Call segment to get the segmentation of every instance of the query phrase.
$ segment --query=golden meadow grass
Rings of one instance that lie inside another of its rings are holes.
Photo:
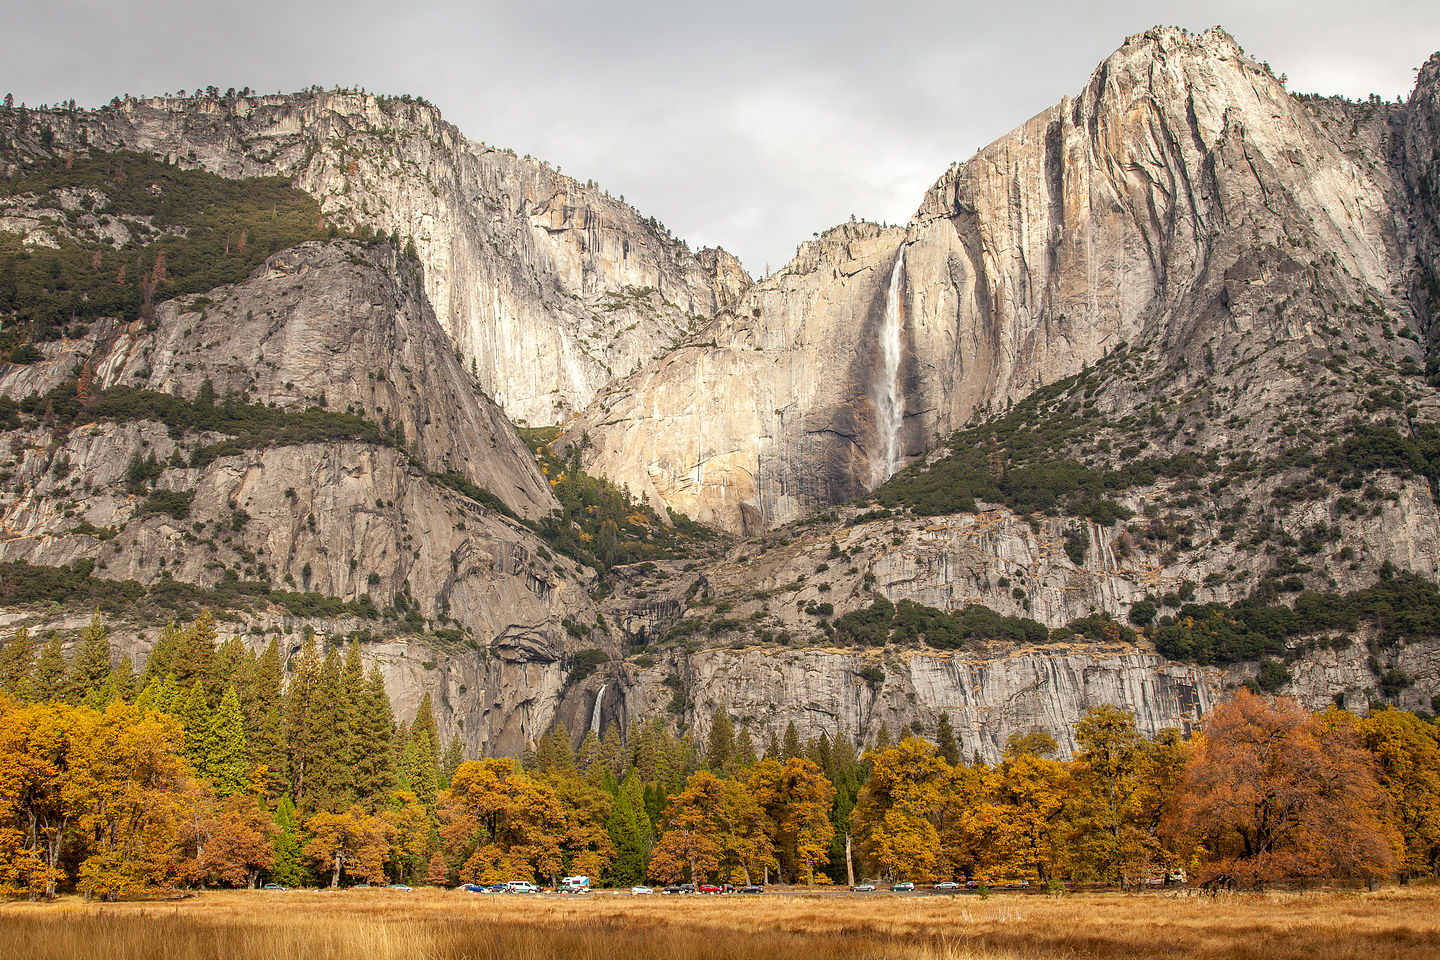
[[[434,891],[313,893],[214,892],[179,901],[96,905],[73,899],[50,904],[12,903],[0,906],[0,957],[33,960],[98,957],[107,960],[421,960],[707,960],[711,958],[807,960],[1121,957],[1254,958],[1258,960],[1399,960],[1440,957],[1440,889],[1432,886],[1367,893],[1341,892],[1221,896],[1085,894],[1067,896],[855,897],[768,896],[761,898],[512,898]]]

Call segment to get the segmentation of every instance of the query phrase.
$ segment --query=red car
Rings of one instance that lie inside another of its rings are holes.
[[[721,888],[719,886],[710,884],[701,884],[697,886],[697,893],[704,894],[717,894],[721,892]]]

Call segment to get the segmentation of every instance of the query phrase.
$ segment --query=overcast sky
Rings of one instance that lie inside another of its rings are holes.
[[[1357,0],[1162,2],[926,2],[620,0],[439,3],[422,0],[229,0],[0,0],[0,21],[8,38],[0,65],[0,89],[31,105],[70,99],[91,107],[120,94],[156,94],[209,85],[286,92],[314,84],[425,96],[469,137],[544,158],[583,180],[590,178],[660,220],[693,246],[720,245],[739,255],[753,274],[781,267],[801,240],[851,216],[903,223],[944,169],[1083,85],[1094,67],[1129,35],[1163,22],[1199,31],[1218,22],[1253,56],[1288,74],[1294,92],[1408,96],[1416,68],[1440,47],[1440,3],[1435,0]]]

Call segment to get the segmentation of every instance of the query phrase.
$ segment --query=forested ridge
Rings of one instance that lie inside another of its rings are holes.
[[[1199,882],[1242,885],[1431,876],[1440,868],[1440,724],[1397,710],[1376,710],[1364,719],[1334,708],[1320,715],[1242,691],[1212,711],[1202,733],[1187,740],[1174,730],[1145,738],[1124,709],[1096,707],[1077,723],[1075,757],[1055,760],[1056,743],[1042,732],[1013,738],[998,765],[963,756],[946,716],[935,730],[882,731],[863,751],[843,739],[802,742],[793,726],[761,746],[721,708],[704,742],[674,734],[660,718],[586,735],[576,753],[563,726],[556,726],[518,758],[466,759],[458,739],[441,746],[428,694],[413,721],[396,723],[380,672],[364,669],[360,647],[276,637],[256,650],[235,637],[219,642],[213,619],[204,614],[189,625],[167,625],[142,668],[113,658],[107,628],[97,615],[67,658],[57,634],[40,642],[19,628],[0,649],[0,882],[15,896],[47,897],[72,888],[92,897],[117,898],[175,886],[408,882],[440,885],[585,874],[607,884],[693,880],[842,884],[851,876],[925,882],[954,877],[983,883],[1130,884],[1187,874]]]

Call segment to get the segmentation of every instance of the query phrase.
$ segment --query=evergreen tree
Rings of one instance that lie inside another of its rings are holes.
[[[288,795],[283,795],[277,804],[274,817],[278,830],[273,841],[275,861],[271,876],[274,881],[290,886],[298,886],[308,881],[308,871],[305,866],[303,852],[305,839],[300,830],[299,818],[294,803]]]
[[[781,762],[787,762],[792,759],[803,758],[803,750],[797,730],[792,720],[787,726],[781,748]]]
[[[65,680],[67,667],[59,634],[52,632],[49,639],[36,660],[33,672],[33,694],[36,699],[43,702],[61,699],[65,691]]]
[[[72,657],[67,674],[65,700],[75,706],[85,701],[95,706],[94,699],[111,675],[111,649],[107,630],[96,611],[87,627],[82,631],[80,643]]]
[[[881,726],[876,738],[875,745],[875,750],[880,751],[887,750],[894,746],[894,742],[887,724],[883,720]]]
[[[137,694],[137,683],[133,664],[130,655],[126,654],[121,657],[119,664],[112,673],[112,689],[115,697],[126,702],[133,702]]]
[[[289,791],[298,803],[308,806],[312,768],[315,764],[318,751],[322,748],[318,734],[318,702],[322,694],[321,687],[322,664],[316,642],[312,635],[307,640],[294,666],[293,673],[284,693],[285,709],[285,722],[284,739],[288,754]]]
[[[654,843],[652,822],[646,811],[645,792],[635,772],[631,771],[624,780],[606,822],[606,829],[615,851],[615,857],[606,875],[607,882],[615,887],[640,883],[645,876],[648,857]]]
[[[416,796],[427,809],[433,810],[438,791],[439,769],[437,739],[438,734],[430,696],[427,692],[422,698],[415,720],[410,727],[408,736],[402,747],[402,766],[405,772],[405,780]]]
[[[593,770],[597,777],[601,775],[605,766],[601,740],[593,729],[587,730],[583,739],[576,757],[576,769],[588,779]]]
[[[207,754],[196,770],[212,784],[217,796],[223,799],[244,791],[248,785],[250,763],[243,726],[243,720],[239,697],[232,685],[226,692],[210,720]]]
[[[948,713],[942,713],[938,720],[936,736],[936,744],[940,754],[951,767],[958,765],[960,761],[960,750],[953,731]]]
[[[737,769],[746,769],[755,765],[758,759],[754,745],[748,728],[742,726],[736,736],[733,753],[733,763]]]
[[[392,711],[382,675],[373,665],[367,679],[359,718],[358,729],[363,748],[356,763],[356,785],[367,806],[378,805],[395,790],[395,750],[396,734]]]
[[[35,642],[31,637],[27,628],[21,626],[0,653],[0,689],[24,699],[30,696],[33,691],[31,679],[35,656]]]
[[[176,697],[173,712],[181,724],[184,734],[183,752],[201,776],[206,776],[205,772],[215,752],[215,745],[212,739],[211,717],[202,681],[196,678],[187,693]]]
[[[705,765],[713,772],[722,773],[727,770],[734,752],[734,725],[727,711],[723,705],[715,709],[706,749]]]
[[[625,749],[620,738],[618,724],[612,724],[605,734],[602,740],[602,753],[609,778],[618,781],[625,769],[624,758]]]
[[[557,722],[546,736],[542,737],[541,741],[537,748],[533,769],[538,773],[563,772],[573,771],[576,766],[568,732],[563,723]]]
[[[342,685],[342,662],[340,652],[332,646],[325,655],[319,675],[316,700],[312,707],[311,741],[313,750],[309,763],[308,785],[304,805],[305,809],[340,813],[349,809],[356,799],[352,792],[353,776],[347,766],[351,725]]]
[[[246,737],[251,763],[265,767],[267,790],[273,797],[285,792],[288,781],[286,747],[283,738],[284,717],[283,670],[278,643],[272,638],[261,654],[247,657],[242,674],[242,685],[236,690],[240,697]]]
[[[779,741],[774,731],[771,730],[768,744],[764,755],[764,759],[771,759],[780,760],[781,750]]]
[[[176,622],[172,620],[162,628],[145,661],[145,666],[140,678],[141,690],[147,688],[156,680],[163,677],[173,677],[175,673],[175,664],[179,653],[183,632]]]
[[[137,697],[135,702],[138,711],[143,715],[150,712],[168,713],[173,715],[178,700],[182,695],[178,689],[173,678],[169,675],[151,680]]]
[[[463,746],[458,734],[453,734],[441,760],[439,785],[442,790],[449,788],[456,771],[465,760]]]

